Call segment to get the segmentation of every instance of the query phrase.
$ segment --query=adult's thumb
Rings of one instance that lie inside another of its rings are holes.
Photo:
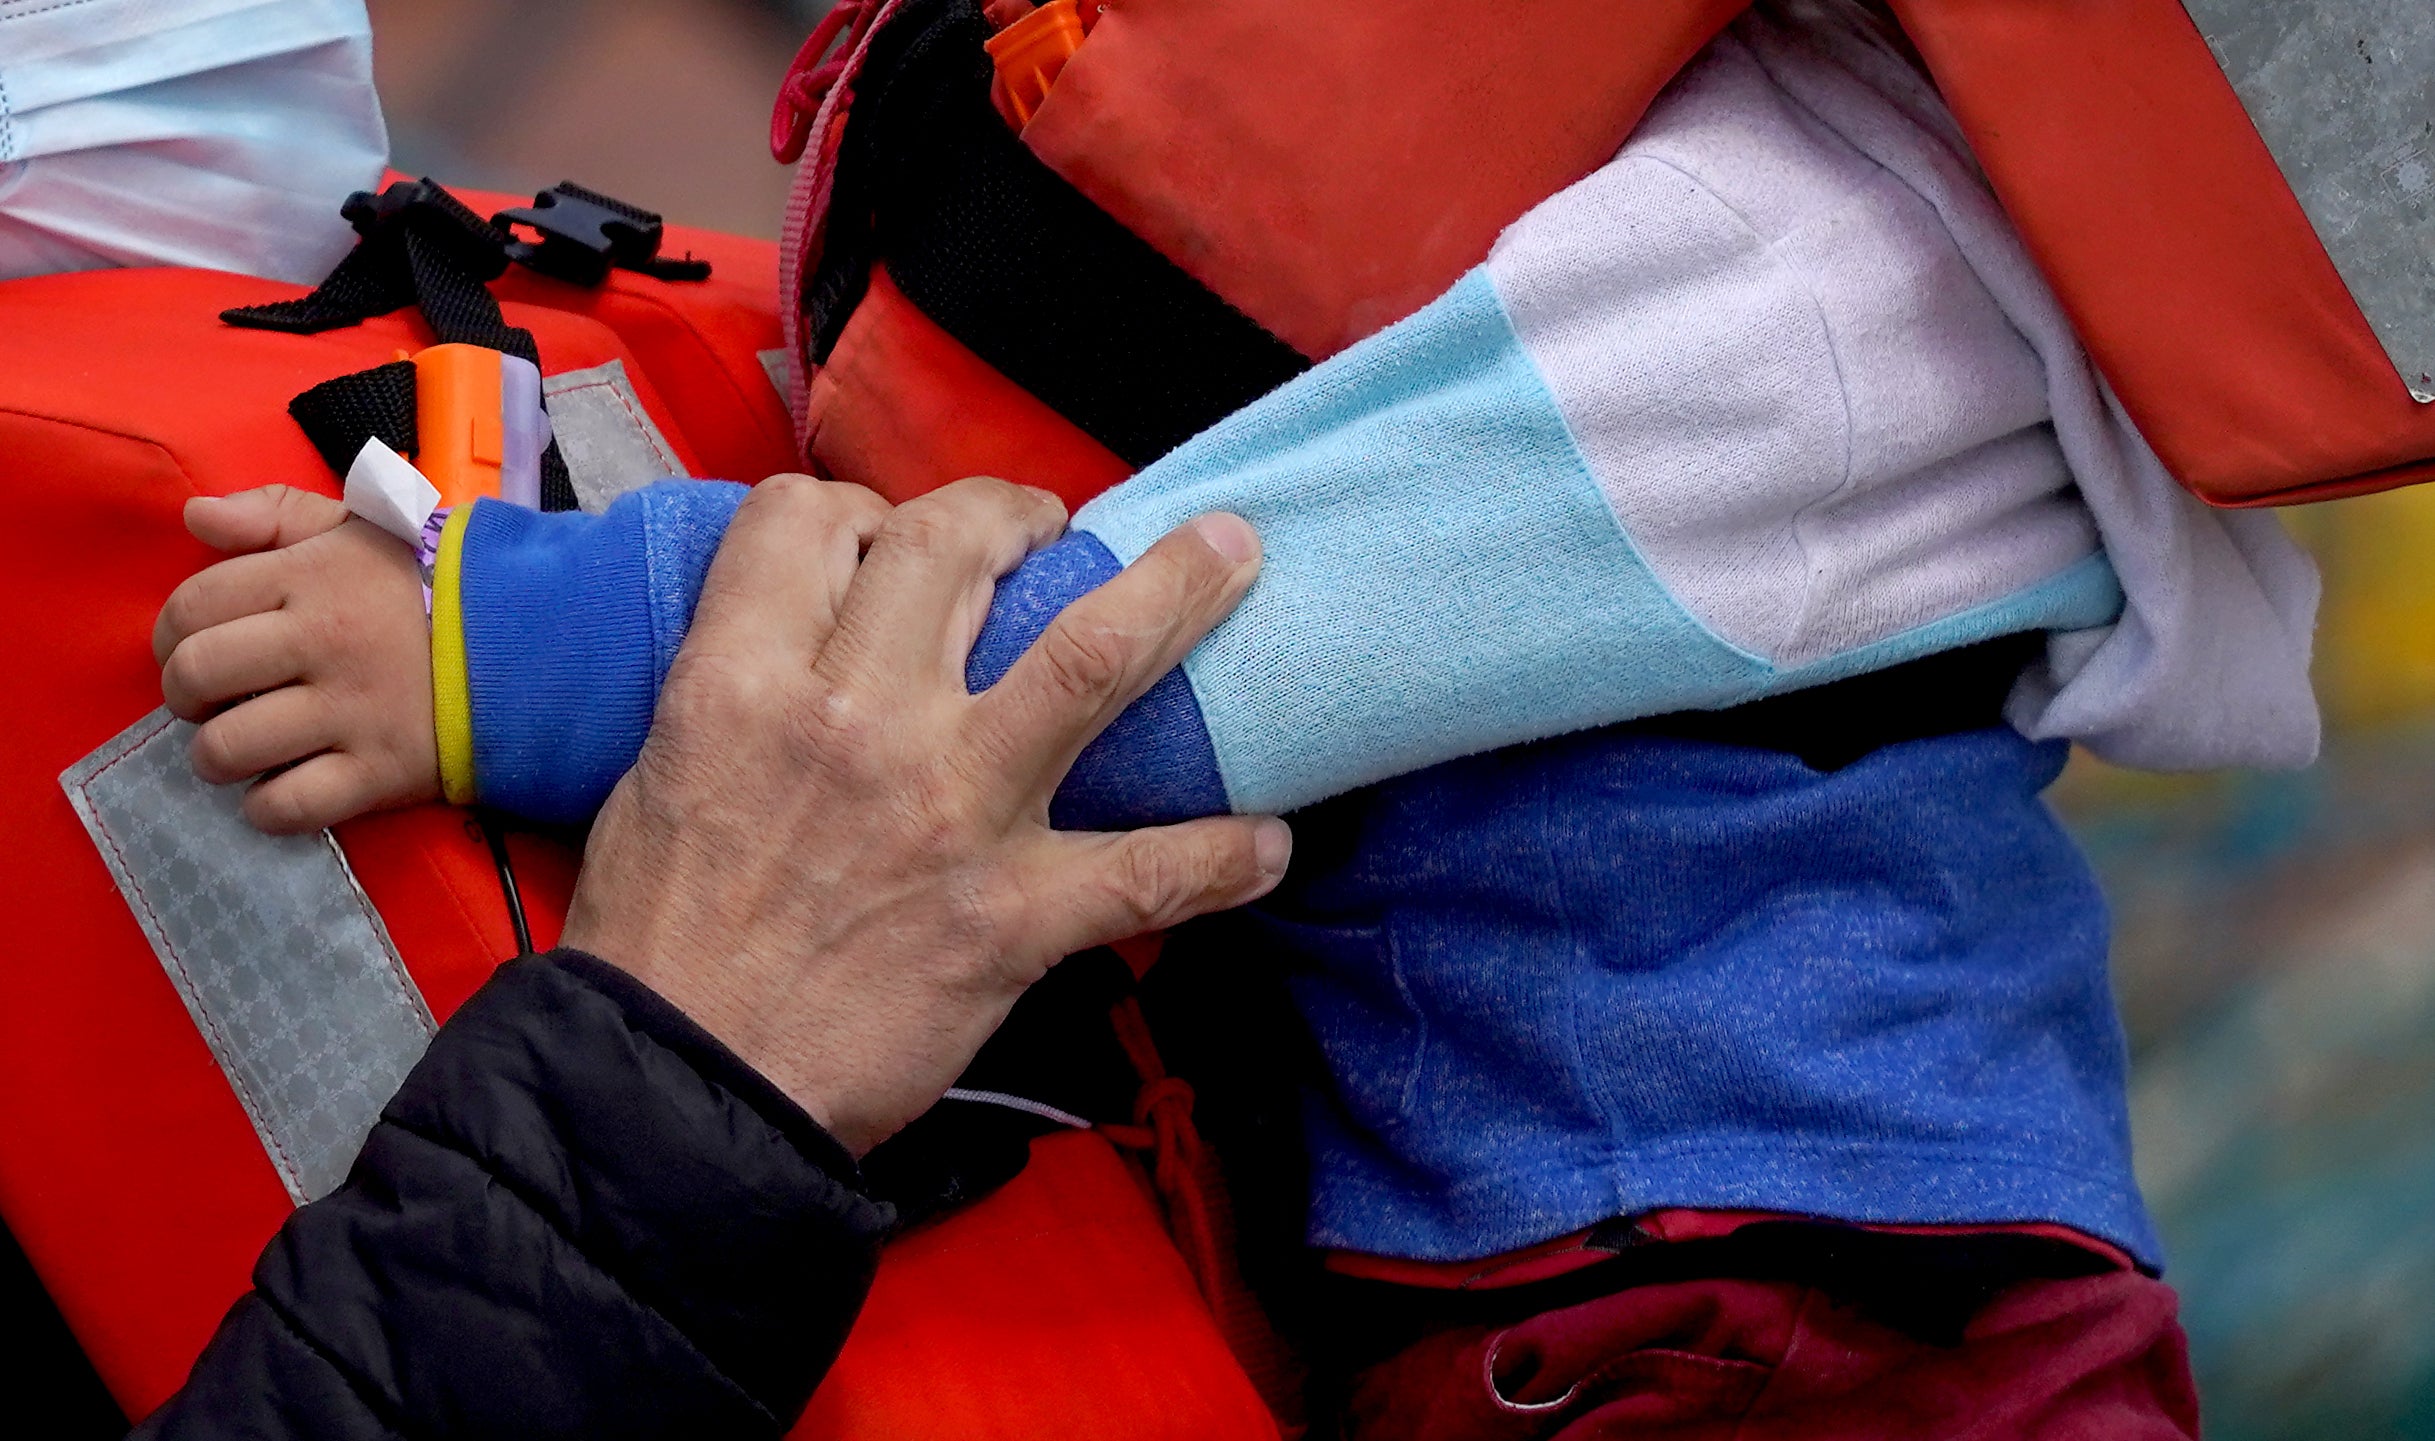
[[[1292,852],[1292,835],[1285,822],[1273,817],[1224,816],[1121,833],[1059,837],[1055,874],[1040,879],[1030,890],[1042,912],[1033,917],[1057,954],[1068,954],[1180,924],[1202,914],[1246,904],[1268,893],[1282,879]]]

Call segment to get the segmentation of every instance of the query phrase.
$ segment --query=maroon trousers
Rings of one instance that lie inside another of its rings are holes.
[[[2023,1280],[2003,1290],[1971,1316],[1957,1346],[1920,1341],[1836,1303],[1816,1287],[1785,1281],[1716,1279],[1638,1286],[1503,1326],[1460,1326],[1436,1332],[1353,1377],[1345,1433],[1349,1441],[1888,1441],[2007,1441],[2187,1441],[2198,1436],[2197,1403],[2172,1290],[2134,1271],[2075,1278]]]

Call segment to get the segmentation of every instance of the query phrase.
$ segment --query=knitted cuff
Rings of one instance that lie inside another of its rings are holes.
[[[444,797],[450,804],[471,805],[477,797],[471,708],[460,598],[464,533],[477,503],[447,512],[431,554],[430,585],[431,647],[435,733]]]

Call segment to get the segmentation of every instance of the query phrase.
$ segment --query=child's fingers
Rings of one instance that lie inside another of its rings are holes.
[[[241,805],[245,817],[257,829],[276,835],[304,833],[324,828],[377,808],[388,799],[371,765],[353,754],[334,751],[312,757],[291,768],[259,781],[249,789]]]
[[[339,739],[337,718],[322,691],[310,686],[286,686],[233,707],[203,724],[196,732],[189,752],[195,774],[211,785],[230,784],[301,759],[328,748]]]
[[[156,621],[153,644],[156,663],[163,664],[184,640],[202,631],[247,615],[279,609],[285,602],[292,568],[277,556],[243,556],[209,566],[181,583],[172,593]]]
[[[167,708],[181,719],[200,722],[222,703],[289,684],[303,676],[304,658],[297,623],[286,611],[272,611],[246,615],[185,637],[171,653],[162,668],[162,693]]]
[[[337,527],[350,516],[343,503],[329,497],[283,485],[270,485],[221,497],[197,497],[186,504],[184,518],[190,533],[206,544],[228,553],[246,553],[289,546]]]

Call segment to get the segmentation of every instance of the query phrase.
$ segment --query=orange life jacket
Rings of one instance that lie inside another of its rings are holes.
[[[2407,263],[2357,254],[2361,230],[2427,228],[2398,159],[2348,190],[2328,147],[2403,157],[2409,136],[2347,135],[2299,87],[2389,85],[2415,129],[2431,77],[2387,63],[2333,73],[2299,70],[2291,105],[2277,104],[2269,66],[2226,71],[2192,13],[2211,18],[2235,61],[2259,47],[2223,4],[2178,0],[1891,0],[1991,182],[2124,406],[2179,481],[2212,504],[2275,505],[2369,492],[2435,478],[2435,404],[2434,316],[2435,252],[2422,235]],[[1021,141],[1052,172],[1231,306],[1313,361],[1419,309],[1482,259],[1503,226],[1611,158],[1661,89],[1750,0],[1560,0],[1423,17],[1401,6],[1253,0],[1089,0],[1090,29],[1026,108]],[[973,470],[1013,475],[1074,494],[1101,486],[1125,464],[913,305],[888,281],[884,251],[867,294],[827,351],[796,373],[794,403],[809,453],[830,471],[900,495]],[[773,139],[805,155],[784,246],[790,296],[821,266],[841,140],[866,91],[886,83],[861,71],[873,36],[930,0],[843,0],[831,23],[847,43],[824,61],[825,37],[806,51],[781,101]],[[2313,224],[2304,196],[2342,246],[2351,283]],[[2369,48],[2346,29],[2333,48],[2354,64]],[[2289,71],[2316,52],[2296,43],[2274,58]],[[2369,124],[2379,112],[2359,92],[2348,109]],[[790,304],[791,343],[808,340]]]
[[[298,391],[432,342],[410,311],[310,337],[224,327],[221,310],[293,296],[293,288],[226,274],[141,269],[53,276],[0,285],[0,494],[20,542],[0,577],[0,604],[22,621],[0,787],[11,865],[0,869],[0,905],[15,919],[0,970],[0,1210],[119,1402],[139,1417],[174,1390],[294,1201],[333,1182],[343,1154],[305,1155],[315,1118],[266,1095],[206,978],[183,972],[214,944],[181,927],[177,911],[214,891],[266,879],[247,872],[173,875],[179,861],[117,853],[110,788],[177,741],[159,720],[127,730],[161,701],[148,635],[169,590],[215,557],[183,532],[183,501],[277,482],[334,492],[337,481],[284,409]],[[1036,1141],[1030,1167],[996,1194],[891,1246],[862,1323],[795,1434],[820,1438],[1144,1436],[1206,1441],[1277,1434],[1275,1421],[1245,1373],[1162,1217],[1161,1196],[1101,1132],[1073,1131]],[[586,415],[628,425],[639,466],[747,479],[797,467],[790,424],[767,366],[778,338],[776,254],[770,244],[684,231],[673,242],[714,263],[708,283],[676,285],[622,272],[590,290],[519,272],[497,284],[508,322],[534,332],[562,432]],[[408,979],[386,999],[409,1027],[445,1019],[517,945],[494,860],[464,813],[433,805],[339,826],[334,850],[288,849],[362,904],[352,922]],[[519,834],[507,840],[535,944],[554,942],[577,861],[563,845]]]
[[[216,312],[293,292],[218,274],[121,271],[0,286],[0,488],[20,545],[1,572],[25,684],[0,753],[0,807],[17,861],[0,879],[17,937],[0,969],[0,1207],[118,1397],[140,1413],[173,1389],[291,1201],[294,1171],[223,1071],[151,937],[58,781],[106,787],[112,738],[158,703],[148,630],[168,590],[211,558],[178,524],[182,499],[278,481],[333,490],[330,473],[281,411],[292,394],[431,340],[410,317],[307,337],[225,330]],[[1264,0],[1107,0],[1080,43],[1025,101],[1021,143],[1067,185],[1265,332],[1314,362],[1420,307],[1483,257],[1504,225],[1611,157],[1665,84],[1747,0],[1560,0],[1418,20],[1409,8]],[[2435,414],[2418,404],[2181,0],[1896,0],[1895,8],[2105,373],[2176,476],[2218,504],[2274,503],[2375,490],[2435,475]],[[900,499],[970,472],[1008,475],[1084,500],[1134,467],[905,297],[881,253],[831,340],[806,356],[805,287],[823,262],[839,156],[856,109],[885,79],[864,72],[874,37],[924,0],[844,0],[791,77],[776,128],[805,159],[781,250],[692,232],[676,240],[717,265],[707,287],[674,287],[623,274],[590,291],[515,274],[497,288],[555,376],[639,423],[689,472],[749,479],[802,462]],[[857,1336],[804,1422],[809,1435],[1258,1436],[1274,1429],[1138,1185],[1097,1136],[1038,1142],[1032,1167],[994,1198],[894,1248]],[[336,846],[431,1017],[444,1017],[514,945],[489,856],[458,813],[430,808],[343,825]],[[573,858],[523,837],[512,843],[538,941],[554,937]],[[763,379],[773,351],[791,406]]]

